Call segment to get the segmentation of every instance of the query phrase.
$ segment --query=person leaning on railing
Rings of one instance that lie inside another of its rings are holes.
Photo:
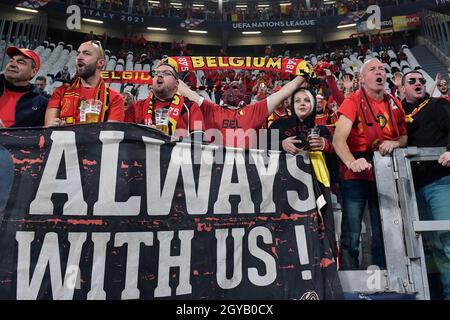
[[[361,88],[347,97],[338,110],[338,120],[333,138],[333,145],[337,154],[341,160],[340,176],[341,180],[340,188],[343,202],[342,233],[341,239],[342,251],[342,269],[359,269],[359,244],[361,232],[361,224],[366,203],[368,203],[371,220],[372,232],[372,263],[382,268],[385,266],[377,192],[372,165],[372,159],[374,151],[378,151],[383,155],[391,154],[395,148],[404,147],[407,142],[405,116],[400,102],[383,90],[386,82],[386,74],[383,64],[377,59],[370,59],[364,63],[361,69]]]
[[[404,96],[403,104],[406,114],[408,133],[408,145],[420,147],[445,147],[446,151],[439,157],[438,161],[425,161],[418,164],[413,164],[414,180],[418,206],[421,218],[439,220],[450,220],[450,104],[446,98],[432,98],[427,95],[425,85],[426,81],[420,71],[410,71],[403,76],[401,90]],[[438,231],[430,235],[433,248],[432,252],[437,266],[441,274],[441,280],[444,299],[450,299],[450,231]]]

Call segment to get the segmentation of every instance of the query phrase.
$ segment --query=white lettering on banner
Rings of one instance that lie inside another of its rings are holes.
[[[146,148],[146,167],[147,171],[146,175],[147,187],[147,210],[148,214],[153,216],[160,215],[168,215],[170,211],[177,181],[179,172],[179,164],[175,171],[174,164],[170,163],[167,172],[162,192],[161,191],[161,176],[160,171],[161,167],[160,158],[160,146],[165,142],[160,140],[147,137],[142,137]]]
[[[179,267],[179,284],[176,289],[176,295],[183,295],[192,293],[192,287],[190,283],[191,265],[190,263],[191,259],[191,241],[194,236],[194,230],[182,230],[177,233],[181,243],[179,256],[174,256],[170,255],[171,242],[174,237],[174,231],[164,231],[158,232],[158,239],[160,243],[159,253],[158,276],[158,285],[155,289],[154,294],[155,297],[166,297],[171,296],[171,289],[169,285],[170,273],[170,267]]]
[[[286,68],[286,72],[289,73],[293,73],[295,69],[296,63],[296,62],[290,59],[287,62]]]
[[[258,247],[258,237],[262,237],[263,242],[266,244],[272,244],[273,242],[272,235],[269,229],[265,227],[260,226],[252,229],[248,236],[248,244],[249,252],[255,257],[259,259],[264,262],[266,271],[265,275],[260,275],[257,268],[248,268],[248,275],[250,282],[258,286],[267,286],[273,283],[277,276],[276,266],[276,262],[273,256],[267,252]]]
[[[139,273],[139,269],[140,247],[142,242],[147,246],[153,246],[153,233],[149,232],[125,232],[123,233],[117,233],[115,239],[115,243],[113,244],[117,247],[120,247],[127,243],[127,254],[126,273],[125,282],[125,287],[121,294],[121,297],[123,300],[128,299],[139,299],[140,292],[137,286],[138,277]]]
[[[232,228],[231,233],[233,240],[233,269],[231,273],[232,275],[230,279],[227,278],[227,265],[226,261],[227,255],[227,248],[226,241],[229,233],[229,229],[216,229],[215,234],[217,241],[217,282],[220,288],[225,289],[231,289],[237,287],[241,283],[242,279],[242,249],[243,237],[245,233],[245,228]]]
[[[18,242],[17,285],[17,293],[16,298],[19,300],[33,300],[37,299],[47,266],[48,265],[50,276],[53,299],[62,300],[73,300],[74,286],[69,284],[73,268],[68,266],[79,266],[82,247],[87,237],[87,233],[69,233],[67,237],[70,244],[66,270],[63,283],[62,278],[60,252],[57,233],[52,232],[48,232],[45,236],[33,274],[30,280],[31,264],[31,242],[34,240],[35,232],[17,231],[16,236],[16,241]]]
[[[49,215],[53,214],[54,208],[51,198],[53,194],[67,194],[68,199],[63,208],[63,215],[87,215],[87,204],[84,200],[77,150],[75,139],[75,132],[67,131],[52,131],[51,138],[53,142],[49,153],[35,199],[31,202],[29,215]],[[57,179],[58,172],[63,156],[65,161],[65,171],[66,179]]]
[[[238,207],[238,213],[255,213],[255,207],[251,197],[250,187],[247,175],[244,156],[244,149],[235,148],[226,148],[225,160],[223,167],[218,199],[214,206],[214,213],[231,214],[231,210],[230,195],[236,195],[240,196],[240,201]],[[233,170],[236,166],[236,170],[238,182],[232,182]]]
[[[80,259],[88,234],[87,232],[69,232],[61,236],[53,232],[46,233],[44,239],[35,239],[35,232],[16,231],[16,239],[18,243],[17,262],[17,299],[34,300],[38,298],[47,270],[49,275],[48,281],[52,291],[52,298],[62,300],[73,299],[74,289],[82,289],[75,285],[83,271],[79,269]],[[179,230],[177,235],[180,241],[178,256],[171,255],[171,244],[175,235],[174,231],[159,231],[155,234],[159,242],[158,273],[153,297],[166,297],[192,294],[191,275],[192,240],[194,236],[194,230]],[[212,261],[216,258],[216,284],[223,289],[233,289],[240,285],[243,279],[243,244],[246,234],[244,228],[232,228],[230,229],[215,229],[215,236],[217,243],[216,257],[209,257]],[[118,232],[114,238],[114,247],[121,247],[127,245],[126,261],[119,264],[124,267],[125,281],[120,299],[139,299],[141,295],[139,288],[139,262],[141,258],[141,245],[154,246],[154,232]],[[248,267],[248,280],[256,286],[262,287],[272,285],[277,277],[277,263],[273,255],[257,244],[273,245],[273,237],[269,227],[257,226],[248,232],[248,252],[265,265],[258,264],[259,268]],[[87,300],[103,300],[108,298],[104,289],[105,267],[112,262],[107,261],[107,247],[112,233],[102,232],[93,232],[91,236],[94,243],[94,252],[90,267],[86,266],[84,273],[90,272],[90,290],[87,294]],[[304,265],[309,263],[304,226],[295,226],[300,263]],[[227,240],[230,230],[233,241],[233,270],[227,271]],[[179,283],[173,295],[170,285],[170,270],[173,266],[179,268]],[[68,251],[67,263],[61,260],[61,252]],[[67,265],[63,282],[61,266]],[[311,272],[308,270],[301,273],[308,275],[303,279],[308,280]],[[65,239],[69,241],[69,246],[58,242]],[[36,256],[36,251],[40,252],[37,258],[31,258]],[[33,241],[37,241],[35,245],[31,245]],[[87,243],[90,252],[91,245]],[[38,244],[42,245],[39,251]],[[30,268],[35,265],[34,271]],[[232,276],[228,279],[227,274]]]
[[[295,226],[295,233],[297,242],[297,246],[300,264],[303,265],[308,265],[309,263],[309,259],[307,243],[305,229],[304,225],[297,225],[299,226]],[[302,279],[307,280],[311,280],[312,278],[312,274],[310,270],[305,270],[301,272],[302,278]]]
[[[88,292],[87,297],[88,300],[106,300],[106,292],[104,289],[105,269],[106,265],[106,255],[107,245],[111,237],[110,233],[106,232],[98,232],[96,233],[92,233],[91,239],[94,244],[92,264],[91,286],[91,290]]]
[[[139,215],[140,212],[141,196],[133,196],[124,202],[115,202],[116,194],[117,169],[118,163],[119,145],[124,137],[124,132],[114,131],[101,131],[99,138],[102,143],[102,150],[100,170],[99,193],[98,200],[94,205],[94,215],[101,216],[117,215],[118,216],[132,216]]]
[[[273,189],[275,177],[278,171],[279,163],[279,159],[280,153],[276,152],[273,152],[270,154],[269,161],[267,168],[264,162],[264,155],[263,157],[264,150],[250,150],[250,154],[254,162],[258,172],[262,186],[262,191],[261,193],[263,197],[262,202],[260,206],[260,213],[268,213],[275,212],[276,208],[275,204],[273,200]]]
[[[198,186],[197,191],[195,186],[196,182],[194,178],[193,166],[191,154],[191,144],[183,143],[178,143],[172,152],[171,163],[175,164],[180,163],[181,167],[181,172],[183,179],[184,192],[186,199],[186,209],[188,214],[195,215],[203,215],[207,212],[209,201],[208,197],[203,196],[209,193],[212,176],[212,168],[215,148],[204,148],[202,151],[202,155],[200,165],[200,170],[198,178]],[[176,151],[175,148],[179,148]]]
[[[302,212],[312,210],[316,207],[314,196],[312,176],[302,170],[296,165],[297,157],[287,154],[286,157],[287,167],[288,171],[292,177],[296,179],[307,187],[308,191],[308,197],[304,200],[299,198],[297,191],[287,191],[287,199],[290,206],[295,210]],[[310,164],[309,156],[308,158],[307,156],[303,158],[305,163],[306,164]]]
[[[161,140],[143,137],[143,140],[146,145],[147,191],[147,209],[149,215],[168,215],[170,211],[173,197],[180,170],[182,174],[186,199],[187,212],[190,214],[205,214],[208,208],[209,198],[204,196],[209,193],[211,181],[213,149],[205,150],[204,155],[207,160],[202,162],[199,176],[198,191],[196,190],[191,157],[191,149],[190,144],[179,143],[173,148],[169,165],[161,194],[160,153],[160,146],[164,143]]]
[[[165,177],[161,177],[161,147],[165,141],[142,136],[145,147],[146,188],[145,195],[131,196],[124,202],[116,202],[116,189],[122,187],[117,184],[117,172],[120,145],[125,133],[118,131],[102,131],[99,136],[102,146],[98,187],[99,193],[92,211],[92,216],[136,216],[146,209],[148,216],[166,216],[170,214],[177,184],[181,173],[183,194],[186,202],[186,213],[190,215],[204,215],[208,212],[213,169],[219,162],[214,159],[225,151],[225,157],[219,187],[217,200],[214,204],[213,214],[231,214],[230,196],[240,196],[237,213],[242,214],[252,214],[256,213],[255,204],[252,200],[249,182],[247,175],[247,166],[255,166],[261,186],[260,192],[262,201],[258,213],[268,213],[277,211],[273,198],[275,177],[279,166],[279,153],[272,151],[266,165],[262,152],[257,150],[250,150],[248,163],[246,163],[244,149],[228,148],[219,148],[215,146],[207,146],[191,149],[191,143],[178,143],[170,150],[170,160]],[[52,143],[35,197],[30,204],[30,215],[51,215],[55,212],[52,198],[54,194],[67,194],[68,199],[63,206],[63,215],[87,215],[88,206],[83,197],[83,184],[81,180],[80,167],[75,139],[75,133],[70,131],[54,131],[51,135]],[[308,194],[304,193],[304,199],[299,199],[297,191],[287,191],[288,202],[294,210],[305,212],[315,208],[314,195],[312,187],[312,176],[297,167],[296,158],[287,154],[287,169],[291,176],[307,186]],[[60,167],[65,169],[65,179],[57,178]],[[141,209],[141,196],[146,196],[147,207]],[[198,179],[194,174],[194,166],[199,166]],[[309,157],[304,157],[305,164],[309,165]],[[234,171],[236,172],[237,181],[232,180]]]

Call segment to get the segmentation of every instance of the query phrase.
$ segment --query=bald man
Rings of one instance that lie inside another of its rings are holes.
[[[386,79],[386,73],[382,63],[377,59],[370,59],[362,65],[360,77],[362,87],[346,98],[338,110],[338,120],[333,139],[333,144],[337,154],[341,158],[340,177],[340,185],[343,202],[343,213],[341,243],[342,249],[342,269],[359,269],[359,243],[363,213],[367,202],[370,213],[372,229],[372,264],[385,268],[377,192],[372,165],[373,151],[378,151],[383,155],[390,155],[395,148],[404,147],[407,142],[405,114],[400,102],[384,90]]]
[[[104,80],[101,78],[100,73],[105,64],[105,58],[104,51],[99,41],[92,40],[81,44],[77,51],[76,62],[76,75],[73,81],[62,86],[55,90],[49,101],[45,117],[45,126],[58,126],[68,124],[76,124],[92,121],[79,110],[84,110],[93,100],[98,107],[99,116],[91,122],[116,122],[124,121],[124,101],[120,93],[110,88],[106,87]]]

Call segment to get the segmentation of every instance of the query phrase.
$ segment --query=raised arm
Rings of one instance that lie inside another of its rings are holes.
[[[305,81],[305,80],[302,76],[298,76],[285,85],[277,92],[271,95],[267,98],[267,102],[268,112],[270,115],[282,102],[284,100],[291,96]]]
[[[185,97],[192,101],[198,103],[196,104],[200,105],[204,98],[202,97],[197,93],[190,89],[190,87],[185,84],[182,80],[177,80],[179,81],[178,88],[178,92]]]

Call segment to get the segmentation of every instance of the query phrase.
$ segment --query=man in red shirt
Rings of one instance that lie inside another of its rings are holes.
[[[184,83],[180,82],[179,90],[181,94],[196,102],[200,105],[205,121],[206,132],[205,139],[215,144],[244,148],[256,148],[258,140],[258,130],[264,126],[268,117],[285,99],[289,98],[296,89],[302,86],[306,82],[302,76],[298,76],[285,85],[277,92],[263,100],[254,102],[248,105],[244,104],[245,95],[240,85],[236,81],[230,84],[223,94],[223,107],[201,97],[196,93],[189,89]]]
[[[12,46],[7,48],[6,52],[10,59],[5,68],[4,73],[0,75],[0,128],[40,126],[44,125],[44,117],[48,99],[41,95],[36,85],[30,84],[30,80],[36,75],[40,67],[40,57],[33,51]]]
[[[45,126],[58,126],[68,124],[80,124],[80,108],[84,106],[89,100],[96,100],[101,107],[97,122],[120,122],[124,120],[124,101],[119,92],[107,87],[103,79],[101,78],[100,73],[105,63],[105,57],[103,49],[99,41],[94,40],[82,43],[77,52],[76,63],[76,70],[77,77],[70,83],[65,84],[55,90],[49,101],[45,117]]]
[[[283,100],[281,104],[274,110],[272,114],[271,113],[267,119],[266,125],[262,128],[269,128],[273,122],[279,119],[282,119],[287,118],[291,116],[290,101],[289,96],[288,98]],[[279,86],[277,86],[273,89],[273,93],[278,92],[283,87]]]
[[[142,124],[153,127],[155,124],[155,111],[163,108],[168,109],[168,116],[169,120],[168,125],[168,135],[176,138],[189,136],[193,139],[199,141],[203,140],[203,129],[204,123],[202,113],[197,103],[187,100],[177,92],[179,82],[177,74],[173,67],[166,63],[161,63],[153,72],[153,79],[152,90],[147,98],[143,100],[139,100],[129,107],[126,114],[125,121]]]
[[[334,134],[333,143],[336,152],[342,162],[340,172],[343,216],[341,241],[342,251],[342,269],[357,269],[359,265],[358,257],[359,253],[359,243],[364,207],[368,203],[371,218],[372,234],[372,263],[382,268],[384,267],[384,261],[377,191],[371,161],[374,151],[378,151],[383,155],[389,155],[395,148],[404,147],[407,143],[405,114],[399,101],[384,91],[384,85],[386,81],[386,74],[382,63],[377,59],[370,59],[364,63],[361,69],[362,87],[346,98],[338,110],[338,120]]]

